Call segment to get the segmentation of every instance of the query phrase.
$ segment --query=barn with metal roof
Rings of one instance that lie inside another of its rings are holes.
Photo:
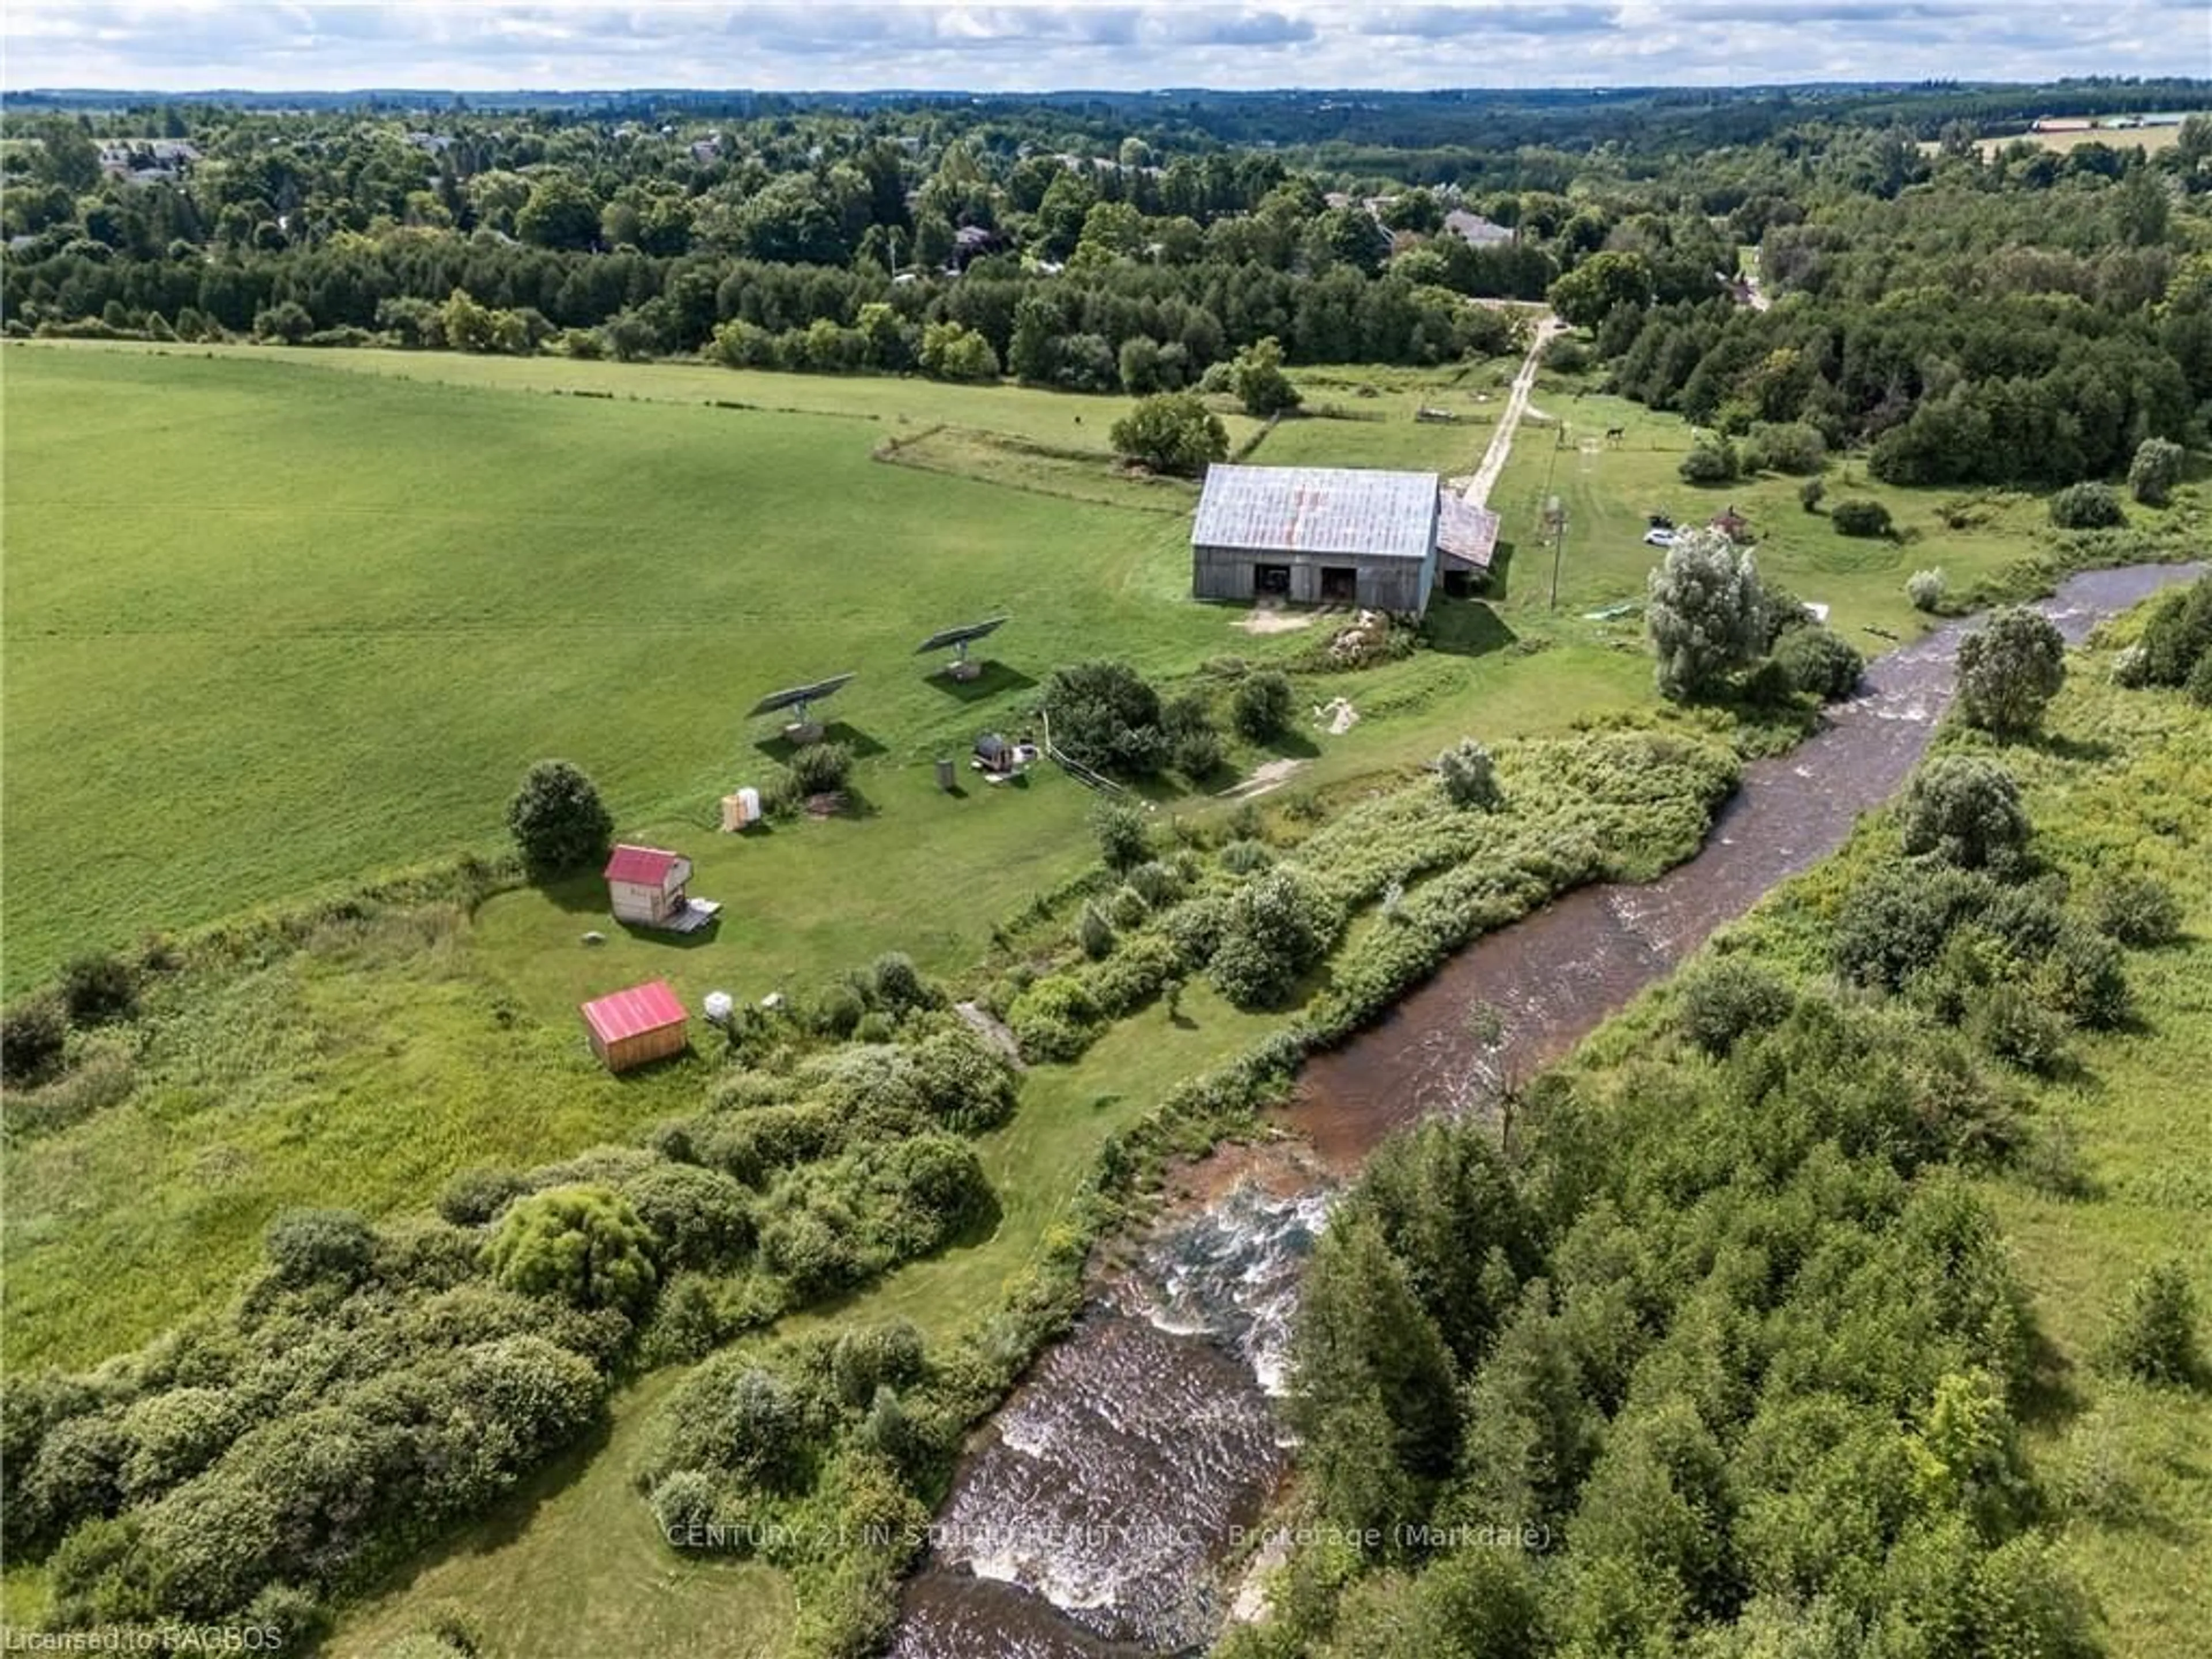
[[[1214,465],[1208,471],[1193,529],[1194,594],[1200,599],[1340,604],[1399,613],[1425,611],[1437,568],[1438,478],[1434,473],[1363,469],[1264,467]]]

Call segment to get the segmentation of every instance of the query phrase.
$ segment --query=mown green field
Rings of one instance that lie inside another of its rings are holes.
[[[1221,615],[1186,603],[1180,523],[874,462],[875,422],[537,397],[273,362],[22,349],[6,354],[9,985],[21,988],[75,951],[204,921],[378,866],[501,841],[500,814],[522,768],[539,755],[564,754],[592,772],[623,824],[694,810],[772,769],[745,709],[766,690],[848,669],[862,675],[828,713],[867,751],[861,790],[1012,716],[1030,682],[1057,663],[1111,651],[1158,672],[1183,666],[1231,640]],[[1004,610],[1018,619],[990,648],[1005,663],[978,700],[929,678],[913,647],[929,630]],[[988,860],[1015,887],[1077,811],[1038,823],[1000,817]],[[774,837],[749,862],[765,892],[789,886]],[[869,858],[935,840],[935,827],[906,823]],[[990,804],[937,802],[940,818],[967,806],[966,836]]]
[[[1643,599],[1646,574],[1663,555],[1643,542],[1650,514],[1665,514],[1680,526],[1701,525],[1731,506],[1751,523],[1759,569],[1808,600],[1832,606],[1831,623],[1869,656],[1915,636],[1928,624],[1905,599],[1905,580],[1918,569],[1940,568],[1954,595],[2051,546],[2054,538],[2044,499],[2022,493],[1891,487],[1870,479],[1862,457],[1832,457],[1824,477],[1827,501],[1867,497],[1889,507],[1899,533],[1891,540],[1838,535],[1826,512],[1807,513],[1799,502],[1801,479],[1773,474],[1707,488],[1684,483],[1676,469],[1691,446],[1691,432],[1681,418],[1546,375],[1532,398],[1532,411],[1547,420],[1524,425],[1490,503],[1502,514],[1502,537],[1516,544],[1507,611],[1548,603],[1553,556],[1543,508],[1556,495],[1567,514],[1559,586],[1560,611],[1572,616]],[[2172,508],[2128,507],[2131,524],[2154,532],[2200,509],[2180,495]],[[1945,507],[1962,508],[1963,527],[1953,528],[1938,513]],[[1622,625],[1631,639],[1638,627],[1632,616]]]
[[[910,950],[949,963],[978,936],[975,904],[906,905],[927,871],[998,899],[1053,884],[1067,870],[1084,801],[1067,790],[947,800],[929,786],[927,763],[1024,714],[1035,682],[1057,663],[1106,653],[1171,675],[1217,654],[1285,658],[1305,641],[1240,632],[1241,612],[1187,601],[1187,485],[1124,480],[1097,447],[1121,400],[907,381],[377,352],[156,355],[143,349],[27,348],[6,353],[9,988],[36,982],[65,958],[464,848],[497,848],[504,799],[531,758],[562,753],[594,774],[624,830],[708,828],[720,793],[771,775],[773,723],[744,717],[762,691],[848,668],[862,677],[827,710],[863,757],[860,788],[874,814],[830,836],[770,834],[708,855],[753,981],[848,963],[884,945],[874,893],[896,897]],[[1511,633],[1473,624],[1438,658],[1312,687],[1316,704],[1344,690],[1391,721],[1297,747],[1325,776],[1418,756],[1466,726],[1528,730],[1643,695],[1603,642],[1504,674],[1477,653],[1510,643]],[[1364,418],[1291,421],[1267,437],[1261,459],[1468,466],[1489,428],[1415,423],[1414,410],[1497,369],[1389,376]],[[1013,613],[979,688],[933,679],[911,649],[926,631],[996,611]],[[879,873],[846,904],[822,901],[845,858]],[[806,415],[712,407],[708,392],[829,412]],[[617,386],[617,400],[523,395]],[[872,459],[886,441],[914,443],[908,465]]]

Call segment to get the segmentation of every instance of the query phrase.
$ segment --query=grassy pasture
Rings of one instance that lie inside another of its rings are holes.
[[[1567,529],[1559,588],[1559,612],[1567,617],[1643,598],[1646,576],[1664,554],[1642,542],[1650,513],[1667,513],[1680,526],[1701,525],[1731,505],[1751,521],[1760,570],[1808,600],[1832,606],[1831,623],[1870,655],[1888,647],[1888,635],[1910,640],[1927,625],[1904,595],[1905,580],[1919,568],[1940,568],[1955,594],[2033,555],[2053,540],[2043,499],[2020,493],[1894,488],[1869,478],[1861,457],[1832,458],[1824,475],[1828,501],[1866,496],[1888,506],[1901,533],[1894,539],[1854,538],[1838,534],[1826,512],[1805,513],[1797,499],[1802,479],[1772,473],[1705,488],[1682,483],[1676,468],[1691,445],[1691,432],[1680,417],[1546,376],[1531,401],[1548,423],[1524,425],[1491,501],[1517,551],[1501,610],[1509,618],[1548,599],[1553,551],[1541,520],[1546,501],[1556,495],[1567,511]],[[2151,529],[2193,509],[2185,503],[2163,511],[2130,506],[2130,521]],[[1970,503],[1971,524],[1954,530],[1938,516],[1939,506]],[[1609,442],[1603,434],[1618,426],[1624,437]],[[1583,453],[1583,441],[1595,440],[1596,453]],[[1632,636],[1633,618],[1620,626]]]
[[[861,789],[1010,718],[1031,678],[1055,663],[1107,650],[1164,672],[1218,648],[1223,619],[1186,603],[1182,523],[873,462],[876,427],[848,419],[545,398],[273,363],[24,349],[7,354],[9,985],[37,980],[70,951],[195,922],[455,846],[496,844],[504,799],[532,757],[564,753],[594,773],[624,825],[692,808],[769,769],[744,709],[765,690],[845,669],[863,672],[833,708],[869,749]],[[1003,609],[1018,617],[991,651],[1008,665],[975,697],[927,678],[912,647],[930,629]],[[792,838],[769,840],[754,862],[770,889]],[[126,467],[111,434],[132,433]]]

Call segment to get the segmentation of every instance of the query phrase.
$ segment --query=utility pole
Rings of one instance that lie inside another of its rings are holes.
[[[1569,514],[1563,503],[1558,508],[1554,526],[1554,558],[1552,575],[1549,609],[1555,612],[1558,607],[1559,580]]]

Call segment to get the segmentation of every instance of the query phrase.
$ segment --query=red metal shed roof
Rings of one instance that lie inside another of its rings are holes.
[[[611,1044],[643,1033],[686,1021],[687,1010],[665,980],[657,980],[582,1004],[579,1011],[594,1035],[604,1043]]]
[[[671,851],[628,844],[617,844],[603,876],[608,880],[658,886],[664,882],[681,855]]]

